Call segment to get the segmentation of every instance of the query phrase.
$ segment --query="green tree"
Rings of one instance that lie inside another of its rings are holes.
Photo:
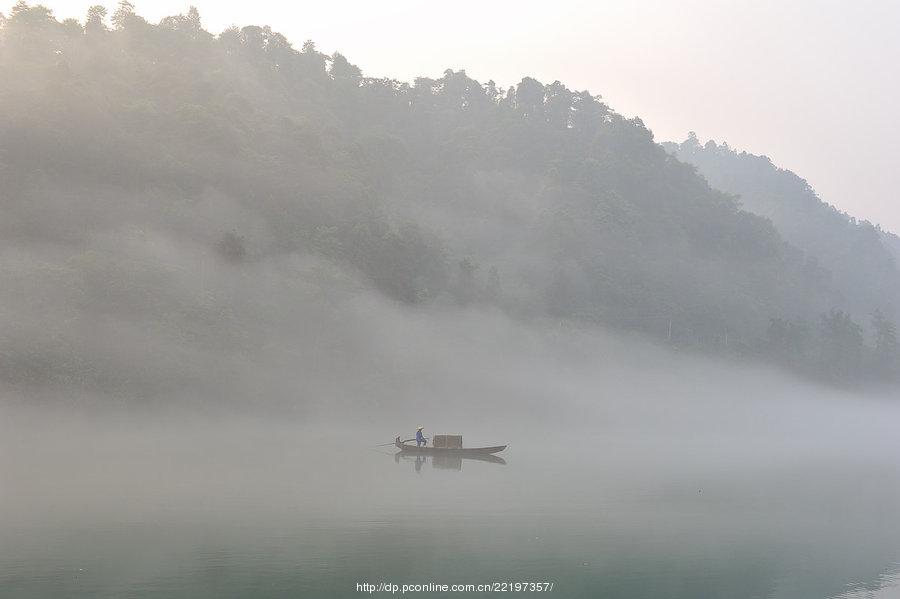
[[[334,80],[340,83],[344,83],[357,88],[362,79],[362,75],[361,71],[357,66],[350,63],[342,54],[335,52],[332,56],[331,66],[329,72]]]
[[[574,114],[574,101],[575,95],[559,81],[556,81],[546,87],[545,115],[550,125],[558,129],[567,129],[572,125],[572,121]]]
[[[38,25],[46,23],[53,19],[52,11],[44,6],[40,5],[32,7],[24,0],[20,0],[11,8],[9,21],[24,25]]]
[[[126,29],[130,21],[136,17],[134,4],[128,0],[120,0],[118,5],[112,16],[111,20],[114,26],[118,30]]]
[[[839,380],[848,381],[858,378],[861,372],[861,364],[864,341],[862,328],[853,321],[849,314],[841,310],[832,310],[828,313],[821,316],[823,344],[823,366],[827,374]]]
[[[471,257],[467,256],[459,261],[457,265],[456,288],[456,295],[461,304],[467,304],[476,301],[480,297],[480,292],[477,274],[479,269],[479,265],[477,261]]]
[[[872,325],[874,332],[874,346],[875,366],[878,372],[884,375],[896,374],[898,365],[898,345],[896,327],[892,321],[885,317],[881,311],[876,309],[872,316]]]
[[[530,77],[524,77],[516,87],[515,94],[515,100],[519,109],[524,115],[534,117],[543,116],[545,90],[543,85],[538,81]]]
[[[107,9],[102,5],[94,5],[88,8],[85,23],[85,31],[88,33],[97,33],[106,31],[105,19],[107,15]]]
[[[196,31],[200,31],[202,28],[201,18],[198,10],[196,6],[191,5],[188,10],[186,21],[190,28]]]

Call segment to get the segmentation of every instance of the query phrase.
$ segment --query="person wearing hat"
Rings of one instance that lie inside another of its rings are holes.
[[[427,440],[424,436],[422,432],[424,427],[420,426],[417,429],[416,438],[417,446],[427,445]]]

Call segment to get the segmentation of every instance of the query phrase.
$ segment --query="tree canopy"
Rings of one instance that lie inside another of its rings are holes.
[[[314,255],[356,273],[386,296],[405,304],[489,304],[520,318],[550,318],[639,332],[674,346],[783,363],[843,383],[895,376],[897,356],[890,298],[896,297],[897,270],[892,255],[879,250],[879,229],[821,209],[805,183],[753,158],[734,158],[751,164],[741,181],[795,198],[810,211],[762,209],[772,197],[708,173],[700,158],[707,150],[661,147],[641,119],[620,116],[595,94],[527,77],[509,90],[453,70],[410,83],[366,76],[342,54],[325,55],[308,41],[299,49],[268,26],[233,27],[215,36],[204,30],[196,8],[150,25],[124,0],[110,17],[101,7],[90,7],[83,23],[56,20],[48,9],[18,2],[0,27],[0,222],[6,247],[63,249],[65,255],[30,265],[28,273],[67,298],[65,311],[90,296],[89,308],[186,322],[194,298],[147,300],[161,292],[146,281],[146,293],[130,294],[120,289],[131,268],[114,255],[98,262],[96,242],[123,230],[160,231],[175,242],[209,248],[231,269],[287,255]],[[40,369],[26,347],[0,374],[11,381],[45,376],[84,381],[84,363]],[[217,331],[239,328],[221,297],[204,324]],[[873,329],[855,324],[879,310]],[[226,341],[241,346],[239,335]]]

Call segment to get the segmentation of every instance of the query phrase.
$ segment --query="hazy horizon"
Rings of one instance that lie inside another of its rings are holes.
[[[341,52],[368,75],[410,80],[417,76],[437,76],[447,68],[464,69],[474,78],[510,86],[528,74],[548,84],[557,79],[574,88],[602,95],[618,113],[641,117],[659,141],[682,141],[689,131],[751,153],[769,156],[777,165],[803,176],[824,200],[839,209],[895,232],[900,231],[900,206],[892,201],[900,184],[900,172],[891,167],[900,140],[900,119],[893,118],[893,97],[900,88],[900,78],[892,64],[900,49],[891,27],[900,17],[900,5],[874,2],[845,3],[804,1],[785,6],[775,2],[741,2],[710,6],[698,1],[674,4],[655,1],[635,5],[621,1],[598,3],[563,0],[548,15],[544,5],[528,2],[479,4],[476,20],[473,2],[462,2],[450,13],[404,0],[389,5],[349,1],[341,11],[325,5],[292,6],[270,0],[247,4],[201,0],[161,0],[151,3],[135,1],[137,12],[152,22],[197,5],[205,28],[217,34],[231,25],[265,24],[284,34],[297,47],[310,38],[323,53]],[[50,0],[43,2],[59,19],[74,17],[83,20],[89,1]],[[117,2],[104,2],[111,14]],[[6,1],[3,11],[6,15],[13,3]]]
[[[892,190],[897,125],[886,105],[897,85],[884,36],[893,15],[802,2],[792,7],[643,3],[641,7],[455,3],[447,14],[408,1],[295,8],[264,1],[241,6],[200,1],[196,10],[168,1],[101,9],[73,2],[48,2],[53,11],[19,2],[0,27],[0,476],[0,596],[23,598],[357,597],[381,591],[425,598],[439,584],[460,598],[491,592],[550,592],[568,598],[896,599],[900,590],[900,341],[900,240],[823,203],[900,232],[900,210],[881,200]],[[444,434],[461,436],[453,448],[438,440]]]

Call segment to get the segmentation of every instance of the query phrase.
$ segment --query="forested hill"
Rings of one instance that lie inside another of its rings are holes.
[[[769,218],[787,241],[802,250],[828,272],[835,295],[831,302],[847,307],[856,317],[866,318],[877,309],[896,309],[894,303],[900,296],[900,274],[893,248],[896,243],[896,236],[867,221],[857,219],[822,201],[807,182],[792,172],[773,165],[769,158],[732,150],[727,144],[718,145],[711,140],[702,146],[693,134],[681,144],[667,143],[663,146],[682,161],[695,165],[712,186],[738,196],[743,209]]]
[[[204,31],[196,9],[149,25],[126,1],[110,16],[100,6],[90,9],[84,23],[55,20],[48,9],[19,2],[1,23],[0,36],[0,220],[5,282],[0,292],[6,312],[7,340],[0,378],[22,386],[47,382],[132,392],[137,380],[152,393],[153,374],[122,376],[115,356],[100,362],[79,349],[93,333],[83,320],[133,322],[188,347],[205,344],[246,356],[265,344],[263,320],[283,305],[306,301],[285,284],[263,301],[237,305],[232,289],[286,256],[313,256],[359,278],[400,304],[492,305],[517,318],[553,320],[639,331],[676,347],[775,361],[843,383],[892,378],[897,368],[896,344],[889,316],[895,289],[879,294],[888,263],[849,282],[833,275],[806,243],[780,224],[789,244],[768,218],[742,210],[734,196],[714,189],[693,168],[668,154],[639,119],[624,119],[593,94],[526,78],[510,89],[475,81],[460,71],[408,83],[366,77],[341,54],[323,55],[309,41],[299,49],[268,27],[231,28],[216,36]],[[203,272],[212,269],[242,282],[217,288]],[[855,317],[864,310],[882,314],[875,328]],[[176,275],[198,280],[198,289],[170,285]],[[29,297],[53,298],[36,306]]]
[[[882,329],[883,342],[893,346],[894,331],[888,322],[895,316],[900,296],[899,244],[897,236],[865,220],[859,220],[822,201],[806,181],[791,171],[775,166],[768,157],[733,151],[727,144],[718,145],[713,140],[701,145],[695,134],[691,134],[684,142],[663,144],[670,153],[685,162],[695,165],[700,173],[715,187],[738,196],[742,208],[770,219],[784,238],[804,252],[810,262],[816,264],[827,278],[832,293],[831,302],[846,309],[852,317],[864,322],[872,319],[873,329]]]

